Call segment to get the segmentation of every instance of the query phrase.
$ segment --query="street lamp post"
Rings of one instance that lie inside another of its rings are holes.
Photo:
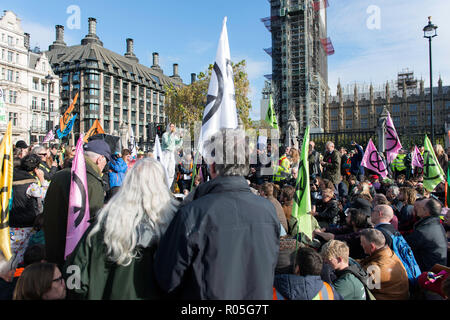
[[[428,25],[425,26],[423,30],[424,32],[424,38],[428,38],[429,40],[429,54],[430,76],[430,90],[431,124],[431,142],[434,146],[435,139],[434,141],[434,113],[433,94],[434,96],[433,89],[432,66],[432,38],[436,37],[437,35],[437,29],[438,27],[431,22],[431,17],[432,16],[428,17]]]
[[[51,126],[51,112],[50,107],[51,95],[51,86],[53,82],[53,77],[49,74],[44,78],[47,80],[48,88],[48,114],[47,133],[52,129]]]

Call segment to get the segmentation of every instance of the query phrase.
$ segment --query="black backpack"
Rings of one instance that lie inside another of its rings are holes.
[[[366,300],[376,300],[376,299],[368,287],[367,283],[368,283],[369,276],[368,274],[357,262],[350,258],[349,261],[349,267],[341,272],[343,273],[341,274],[351,274],[355,276],[363,285],[365,290],[366,296]]]

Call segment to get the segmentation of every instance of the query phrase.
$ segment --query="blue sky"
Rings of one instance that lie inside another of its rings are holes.
[[[54,41],[55,33],[54,25],[60,24],[65,26],[65,40],[68,45],[77,45],[88,32],[87,17],[97,17],[97,33],[108,49],[123,54],[126,50],[126,37],[134,38],[135,52],[142,64],[152,66],[152,52],[159,52],[161,65],[166,75],[172,75],[172,63],[179,63],[179,72],[185,83],[190,83],[190,73],[203,71],[214,61],[223,17],[228,16],[228,31],[232,61],[246,59],[250,83],[253,108],[251,116],[259,120],[261,91],[264,85],[264,74],[271,74],[271,58],[262,49],[271,46],[271,35],[259,19],[269,15],[270,7],[268,0],[235,0],[221,1],[217,0],[165,1],[156,0],[138,1],[85,1],[63,0],[29,1],[17,0],[10,2],[6,8],[4,3],[0,10],[12,10],[21,18],[24,31],[31,34],[31,45],[46,49]],[[450,0],[329,0],[328,17],[328,31],[336,51],[335,55],[329,57],[329,85],[331,93],[335,95],[338,78],[344,86],[356,82],[380,84],[395,79],[398,72],[405,68],[413,69],[417,77],[423,77],[428,86],[428,46],[422,32],[429,15],[433,16],[433,22],[439,26],[439,36],[433,42],[433,58],[435,82],[440,74],[447,85],[450,79],[450,65],[447,60],[450,49],[450,21],[447,16],[450,11]],[[80,7],[80,29],[69,29],[67,20],[71,16],[66,11],[71,4]],[[368,29],[367,22],[374,14],[366,11],[371,5],[379,9],[379,29]]]

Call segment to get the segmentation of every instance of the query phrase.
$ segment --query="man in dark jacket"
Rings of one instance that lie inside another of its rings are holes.
[[[409,235],[404,236],[413,251],[416,260],[422,272],[430,271],[435,264],[447,265],[447,240],[446,233],[443,226],[441,225],[439,216],[441,212],[442,207],[440,203],[434,199],[425,199],[420,201],[416,201],[414,205],[415,215],[421,219],[414,225],[414,231]]]
[[[44,222],[46,253],[48,262],[57,263],[61,270],[64,263],[64,257],[66,240],[67,222],[71,177],[71,168],[69,167],[57,173],[52,180],[48,188],[44,204]],[[89,205],[91,219],[95,219],[96,212],[103,207],[105,195],[103,187],[103,182],[101,174],[111,156],[110,148],[104,141],[98,140],[94,140],[85,145],[84,149],[85,153]]]
[[[359,181],[363,181],[364,175],[364,169],[361,165],[362,160],[364,155],[364,149],[359,145],[355,142],[353,141],[351,146],[355,147],[356,152],[352,152],[351,155],[351,168],[350,170],[352,175],[356,176]]]
[[[274,287],[274,300],[343,300],[341,295],[329,284],[323,281],[321,277],[321,274],[323,266],[323,259],[313,248],[302,248],[297,252],[296,261],[295,274],[283,274],[275,276]]]
[[[237,147],[247,146],[243,131],[226,129],[220,132],[223,136],[223,158],[208,160],[212,180],[197,187],[193,196],[194,200],[180,208],[160,242],[156,255],[154,265],[157,282],[164,291],[180,299],[263,300],[272,299],[272,288],[279,247],[280,226],[274,206],[271,202],[252,193],[244,177],[249,172],[248,155],[238,163],[223,163],[230,158],[230,152],[236,154]],[[246,154],[249,148],[245,148]]]
[[[321,176],[320,161],[320,154],[314,149],[315,145],[314,141],[310,141],[309,148],[309,152],[308,157],[310,176],[312,176],[316,177]]]
[[[321,161],[321,164],[324,169],[322,177],[329,180],[333,182],[337,191],[337,186],[341,180],[341,157],[338,151],[336,150],[333,142],[329,141],[326,145],[326,152],[324,156],[323,161]]]

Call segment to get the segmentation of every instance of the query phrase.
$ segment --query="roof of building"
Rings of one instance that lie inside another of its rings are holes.
[[[63,65],[76,62],[80,63],[80,67],[90,67],[85,65],[87,60],[98,61],[98,67],[91,67],[97,69],[113,74],[118,74],[120,77],[139,83],[139,77],[151,82],[150,86],[160,89],[165,85],[182,85],[181,78],[167,76],[157,70],[145,66],[132,59],[125,57],[103,47],[96,43],[89,43],[84,45],[79,45],[67,47],[59,47],[45,53],[49,56],[50,63],[55,71],[59,72],[63,71],[54,65],[65,66]],[[120,75],[115,68],[121,71]],[[126,71],[125,75],[122,71]]]

